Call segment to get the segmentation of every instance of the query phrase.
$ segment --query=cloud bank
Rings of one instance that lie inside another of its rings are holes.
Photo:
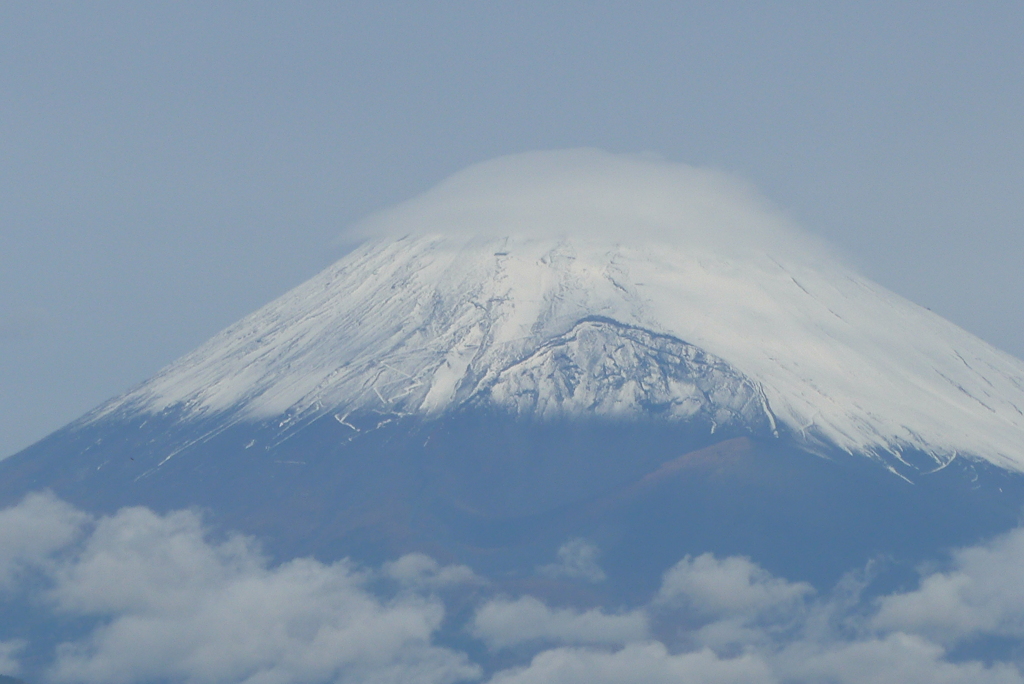
[[[549,684],[620,682],[723,682],[774,684],[785,682],[1023,684],[1021,651],[1010,648],[980,660],[956,653],[989,637],[1021,643],[1024,624],[1024,528],[955,552],[940,569],[923,570],[917,587],[870,600],[861,596],[869,581],[855,572],[828,593],[774,576],[746,557],[687,556],[665,572],[660,589],[647,603],[627,609],[551,605],[532,595],[505,596],[466,566],[445,566],[422,554],[410,554],[375,569],[303,558],[271,565],[251,538],[235,535],[213,538],[194,511],[180,511],[162,515],[144,508],[128,508],[101,518],[90,517],[48,494],[35,494],[0,513],[0,571],[3,606],[22,599],[57,623],[79,625],[78,631],[51,647],[46,669],[27,673],[41,683],[166,681],[202,684],[227,681],[266,684],[318,682]],[[9,622],[0,635],[0,673],[18,674],[28,644]],[[490,670],[443,640],[444,633],[476,641],[505,664]],[[472,606],[462,624],[451,624],[445,600]],[[564,565],[591,546],[573,539],[559,559]],[[587,564],[596,564],[596,550],[588,550]],[[589,585],[590,577],[563,578]]]
[[[283,684],[293,682],[401,682],[446,683],[479,678],[479,670],[465,655],[431,644],[431,636],[439,627],[446,611],[438,598],[404,591],[386,600],[376,597],[367,587],[373,576],[344,561],[326,565],[307,557],[271,568],[250,539],[236,535],[221,541],[210,540],[196,512],[181,511],[162,516],[144,508],[130,508],[94,521],[51,496],[37,494],[1,514],[5,538],[22,538],[42,529],[48,536],[36,545],[0,546],[1,567],[30,567],[46,573],[52,582],[39,598],[57,616],[98,619],[98,624],[76,641],[59,644],[46,677],[47,681],[122,684],[144,681],[177,681],[198,684],[229,681],[253,684]],[[84,542],[61,557],[41,553],[73,538],[72,529],[85,536]],[[435,565],[417,571],[417,578],[428,583],[453,572]]]
[[[415,198],[368,217],[345,233],[345,239],[394,238],[406,236],[439,235],[491,239],[511,236],[542,239],[591,238],[603,240],[660,241],[721,253],[757,251],[818,258],[829,252],[822,241],[803,232],[785,214],[770,204],[753,186],[728,173],[637,155],[617,155],[592,148],[519,153],[473,165],[455,174]]]

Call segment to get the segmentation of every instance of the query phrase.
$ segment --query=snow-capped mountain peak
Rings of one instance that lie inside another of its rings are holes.
[[[1024,472],[1024,363],[856,274],[779,219],[694,169],[586,152],[510,159],[472,169],[367,224],[431,230],[450,223],[451,231],[371,239],[319,275],[232,326],[149,381],[91,415],[92,421],[115,412],[158,412],[174,407],[196,417],[224,413],[239,419],[347,414],[361,410],[432,416],[476,405],[542,418],[590,415],[706,421],[709,426],[737,422],[755,429],[783,429],[808,443],[867,453],[925,451],[940,468],[958,455],[981,458],[1005,468]],[[569,223],[576,236],[560,234]]]
[[[944,462],[958,453],[983,457],[1005,468],[1024,469],[1024,365],[944,320],[833,263],[827,271],[783,265],[773,258],[730,260],[665,244],[628,246],[587,241],[421,237],[366,244],[312,280],[246,318],[103,410],[159,411],[178,405],[193,413],[232,412],[255,419],[289,413],[350,412],[359,408],[434,415],[474,401],[545,416],[604,411],[621,416],[648,412],[653,404],[684,406],[694,386],[694,356],[705,355],[700,369],[729,391],[730,397],[700,410],[712,411],[763,396],[764,415],[807,439],[854,451],[919,449]],[[625,342],[640,347],[643,335],[678,349],[658,351],[661,385],[656,389],[643,362],[621,363],[612,383],[636,382],[636,392],[610,400],[610,386],[594,380],[596,365],[613,361]],[[565,384],[569,367],[586,377],[568,392]],[[594,331],[595,316],[615,323]]]

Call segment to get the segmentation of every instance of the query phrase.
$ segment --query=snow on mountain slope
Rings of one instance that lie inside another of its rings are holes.
[[[498,406],[514,414],[552,418],[591,414],[602,416],[634,415],[638,413],[669,420],[700,421],[715,430],[718,426],[736,425],[765,430],[775,429],[764,395],[758,387],[719,359],[676,339],[601,319],[587,318],[566,333],[543,343],[537,351],[494,375],[491,383],[484,383],[477,399],[481,404]]]
[[[685,167],[585,152],[550,157],[524,155],[464,172],[429,193],[371,221],[416,235],[369,240],[324,272],[224,331],[141,386],[93,413],[91,421],[119,412],[157,412],[176,406],[195,416],[226,412],[239,419],[345,414],[362,409],[431,416],[471,402],[542,417],[588,414],[625,416],[658,414],[666,419],[780,425],[810,444],[827,444],[854,452],[926,451],[940,468],[958,454],[985,459],[1001,467],[1024,472],[1024,363],[856,274],[802,238],[715,176]]]

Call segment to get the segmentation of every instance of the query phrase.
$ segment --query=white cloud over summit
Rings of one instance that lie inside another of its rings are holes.
[[[345,239],[435,235],[466,236],[489,239],[511,236],[544,239],[564,237],[666,242],[723,254],[754,251],[780,252],[795,260],[802,255],[813,260],[828,250],[822,241],[804,232],[746,181],[721,171],[662,160],[653,156],[616,154],[589,148],[518,153],[478,163],[452,175],[420,195],[369,217],[346,231]]]
[[[41,682],[124,683],[146,681],[270,684],[310,682],[553,684],[643,682],[906,684],[920,683],[1023,684],[1024,676],[1012,653],[985,662],[954,657],[956,647],[990,637],[1024,638],[1024,528],[953,554],[946,568],[924,572],[917,588],[869,601],[859,598],[866,581],[853,575],[828,594],[774,576],[745,557],[689,556],[667,570],[660,590],[647,605],[619,608],[553,606],[533,596],[504,597],[466,566],[445,566],[422,554],[407,555],[374,571],[343,561],[327,564],[308,558],[272,565],[246,536],[211,537],[196,512],[182,511],[161,515],[144,508],[128,508],[106,517],[92,518],[48,494],[37,494],[0,513],[0,567],[5,584],[1,607],[21,600],[63,622],[82,626],[53,651],[47,670],[30,673]],[[519,664],[489,673],[459,650],[439,642],[451,629],[493,651],[518,654]],[[10,626],[0,636],[0,671],[16,674],[28,644]],[[459,588],[476,604],[465,624],[446,624],[445,593]]]

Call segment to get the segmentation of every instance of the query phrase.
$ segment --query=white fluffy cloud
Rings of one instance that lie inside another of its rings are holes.
[[[88,520],[87,516],[49,493],[36,493],[28,496],[18,505],[0,511],[0,590],[9,589],[24,572],[38,570],[39,566],[49,564],[54,553],[70,544],[79,534]]]
[[[328,565],[302,558],[271,568],[248,537],[235,536],[219,541],[209,539],[198,515],[188,510],[161,516],[145,508],[125,508],[115,515],[99,519],[83,544],[61,558],[54,556],[61,543],[69,543],[86,517],[50,496],[34,496],[0,514],[3,538],[20,542],[4,549],[4,567],[47,566],[51,583],[44,600],[56,613],[99,620],[99,626],[82,638],[59,646],[47,677],[54,682],[125,683],[164,680],[197,683],[230,681],[257,684],[283,684],[295,682],[400,682],[445,683],[479,678],[479,669],[460,653],[433,645],[430,640],[444,617],[444,605],[433,596],[404,592],[387,601],[372,594],[367,585],[372,575],[343,561]],[[421,577],[451,580],[464,577],[464,571],[419,563]],[[396,568],[416,567],[418,559],[398,560]],[[17,643],[1,654],[11,661]]]
[[[502,659],[523,658],[516,666],[489,673],[490,684],[557,684],[616,682],[698,682],[883,684],[896,683],[1024,684],[1018,663],[962,660],[949,656],[951,644],[987,635],[1021,638],[1024,633],[1024,530],[1018,530],[981,545],[955,552],[946,571],[924,573],[918,588],[865,603],[852,580],[828,594],[816,594],[809,585],[777,578],[746,558],[686,557],[666,572],[660,589],[647,605],[623,611],[552,606],[532,596],[493,597],[493,588],[465,566],[445,566],[422,554],[410,554],[373,571],[344,561],[328,564],[305,558],[272,566],[251,539],[239,535],[212,539],[196,512],[182,511],[161,515],[142,507],[95,519],[44,493],[0,513],[0,576],[6,584],[5,601],[22,600],[17,590],[35,592],[29,603],[82,625],[80,633],[54,650],[49,668],[34,677],[54,684],[155,681],[204,683],[295,684],[304,682],[441,683],[485,680],[484,671],[463,652],[436,643],[447,612],[439,593],[463,586],[477,604],[468,623],[445,626],[477,639]],[[17,638],[0,641],[0,672],[17,673],[26,642]]]
[[[958,550],[953,554],[951,570],[943,572],[926,573],[922,578],[919,588],[912,592],[896,594],[883,598],[872,624],[879,630],[898,629],[918,632],[947,643],[978,634],[999,635],[1024,639],[1024,529],[1018,529],[978,546]]]
[[[553,609],[532,596],[525,596],[515,600],[498,599],[487,602],[477,612],[472,623],[472,632],[494,650],[531,641],[541,641],[568,644],[592,644],[617,645],[644,640],[648,634],[648,618],[642,610],[619,614],[609,614],[597,609],[579,611],[569,608]]]
[[[0,674],[11,676],[19,675],[21,669],[18,657],[27,645],[26,641],[19,639],[5,641],[0,641]]]
[[[736,655],[724,655],[707,648],[672,654],[661,642],[636,643],[614,651],[566,647],[546,650],[535,656],[529,665],[498,672],[488,684],[651,684],[683,682],[705,684],[732,683],[745,684],[1019,684],[1024,681],[1015,665],[1002,663],[986,666],[977,662],[953,663],[946,661],[943,649],[917,636],[895,633],[884,638],[815,645],[798,643],[782,652],[749,649]]]
[[[559,548],[557,552],[558,562],[538,568],[539,573],[547,576],[557,578],[580,579],[594,583],[602,582],[606,579],[606,575],[597,562],[599,557],[599,550],[597,546],[584,539],[577,538],[568,541]]]
[[[434,590],[461,584],[485,584],[484,580],[477,576],[468,566],[458,565],[441,566],[437,561],[422,553],[410,553],[394,561],[385,563],[382,569],[384,574],[406,588]]]
[[[365,589],[366,576],[344,562],[325,565],[311,559],[297,559],[271,569],[246,537],[233,537],[217,543],[206,540],[199,516],[188,510],[161,516],[142,508],[130,508],[99,522],[78,559],[57,572],[50,598],[61,611],[100,616],[108,620],[86,640],[61,646],[51,677],[58,682],[128,683],[166,678],[197,683],[230,681],[255,683],[405,681],[452,682],[475,677],[476,670],[463,655],[429,644],[444,615],[444,607],[435,599],[406,596],[384,604]]]
[[[664,574],[662,586],[655,600],[658,604],[682,606],[706,615],[717,616],[739,615],[754,616],[767,611],[786,610],[815,592],[807,583],[793,583],[774,577],[747,558],[739,557],[717,558],[711,554],[706,553],[694,558],[687,556]]]
[[[734,658],[721,658],[709,649],[675,655],[670,654],[662,643],[653,642],[630,645],[615,652],[562,648],[545,651],[537,655],[529,666],[498,673],[490,684],[623,684],[627,683],[660,684],[698,683],[705,684],[758,684],[776,681],[768,665],[755,655],[745,655]]]
[[[788,645],[781,651],[766,656],[777,679],[771,681],[841,684],[1020,684],[1024,681],[1018,668],[1010,663],[996,663],[990,666],[974,661],[956,663],[948,661],[944,648],[917,635],[895,632],[882,637],[818,642],[797,641]]]

